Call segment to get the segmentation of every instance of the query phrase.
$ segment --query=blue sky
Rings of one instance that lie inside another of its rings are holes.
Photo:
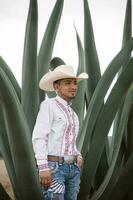
[[[126,6],[126,0],[89,0],[90,11],[91,13],[93,25],[96,44],[102,71],[102,73],[113,58],[119,51],[121,47],[123,28],[124,19]],[[23,51],[23,47],[26,21],[29,3],[29,0],[0,0],[0,54],[6,61],[12,70],[21,86],[21,71]],[[75,71],[78,64],[77,50],[75,33],[73,23],[74,22],[80,35],[82,42],[83,40],[83,9],[82,0],[65,0],[62,18],[61,21],[56,41],[54,49],[53,56],[59,56],[68,64],[75,66]],[[38,0],[39,16],[38,48],[42,38],[51,12],[56,1],[54,0]]]

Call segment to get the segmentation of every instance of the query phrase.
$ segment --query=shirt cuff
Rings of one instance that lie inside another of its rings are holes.
[[[48,162],[49,161],[45,160],[39,159],[41,160],[37,160],[37,164],[39,171],[42,171],[49,170],[48,163]]]
[[[41,164],[43,165],[38,165],[39,172],[40,171],[44,171],[49,170],[48,164]]]

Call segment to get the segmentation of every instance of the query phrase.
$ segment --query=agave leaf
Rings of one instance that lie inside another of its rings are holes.
[[[41,192],[37,175],[36,166],[33,150],[32,145],[29,127],[21,105],[19,101],[15,91],[10,81],[1,68],[0,70],[0,97],[2,105],[4,116],[6,130],[8,137],[10,148],[11,154],[13,161],[17,180],[18,184],[19,192],[20,199],[23,200],[27,199],[40,200],[42,199]]]
[[[132,35],[132,4],[131,0],[128,0],[127,2],[127,6],[125,19],[123,39],[123,43],[127,43],[126,42]],[[127,130],[126,143],[127,141],[126,157],[125,159],[127,160],[130,154],[131,152],[132,154],[133,148],[133,123],[132,125],[133,117],[133,105],[130,112],[129,119],[127,128],[126,132]]]
[[[121,148],[118,155],[118,159],[117,159],[115,167],[111,177],[109,181],[110,182],[108,182],[107,177],[106,175],[105,179],[99,188],[95,193],[92,198],[92,200],[103,200],[108,199],[108,197],[110,193],[112,190],[113,185],[116,183],[116,180],[119,176],[119,172],[121,171],[122,167],[123,160],[125,149],[125,147],[124,149],[122,144],[121,147]],[[104,182],[106,182],[107,179],[108,184],[107,182],[107,186],[106,183]],[[105,187],[104,189],[105,186],[106,184],[106,189]]]
[[[124,132],[127,126],[129,115],[133,100],[133,84],[131,84],[130,88],[129,88],[125,99],[124,104],[120,121],[119,126],[116,133],[116,139],[114,145],[113,152],[113,156],[110,167],[109,168],[108,172],[104,181],[100,187],[99,190],[93,199],[99,199],[99,198],[100,196],[107,187],[107,185],[108,185],[112,175],[116,166],[116,164],[118,157],[121,145]],[[114,185],[115,184],[112,184],[112,188]],[[102,197],[100,200],[101,200],[104,198]],[[107,191],[106,192],[107,194]]]
[[[100,159],[99,164],[97,168],[95,179],[93,185],[93,186],[95,189],[96,190],[97,190],[103,181],[107,172],[109,166],[108,165],[108,155],[106,149],[106,145],[108,145],[108,141],[106,139],[106,144],[103,151]]]
[[[57,67],[61,65],[65,65],[65,63],[62,59],[58,57],[55,57],[51,60],[50,65],[50,70],[53,70]]]
[[[78,56],[79,60],[78,61],[79,63],[78,64],[77,75],[81,73],[86,71],[85,64],[85,55],[82,43],[79,35],[77,30],[75,26],[74,26],[76,34],[77,43],[78,51]]]
[[[122,147],[119,153],[118,159],[116,164],[115,169],[111,178],[110,182],[107,186],[104,192],[102,194],[102,186],[100,186],[97,190],[94,186],[93,184],[93,187],[91,189],[90,193],[89,191],[88,194],[85,196],[90,196],[88,197],[92,200],[103,200],[107,199],[107,196],[110,191],[110,186],[112,190],[112,186],[116,181],[116,177],[118,177],[119,172],[121,169],[121,164],[123,160],[123,156],[124,152],[125,149]],[[83,197],[81,196],[86,195],[81,193],[80,194],[80,195],[78,199],[79,200],[81,199],[80,196]],[[83,190],[82,192],[84,192]]]
[[[125,159],[127,160],[129,156],[133,151],[133,122],[132,124],[133,120],[133,106],[132,106],[130,111],[130,115],[129,116],[127,129],[126,142],[126,148],[127,146],[126,151],[126,155]]]
[[[123,36],[122,47],[125,46],[128,41],[132,36],[132,11],[131,0],[127,0],[127,3],[125,17],[124,27]],[[123,105],[122,104],[117,114],[116,115],[114,122],[113,129],[113,133],[111,147],[111,151],[113,148],[113,147],[116,133],[115,135],[115,131],[116,132],[119,125],[120,118],[122,110]],[[126,64],[125,64],[124,64],[121,69],[119,73],[120,74],[122,70],[126,67]],[[124,62],[127,63],[129,60],[131,56],[131,54],[129,54],[128,58],[127,56],[127,61]],[[110,161],[112,157],[112,150],[110,153],[110,159],[109,157]]]
[[[132,9],[131,0],[127,0],[126,12],[125,16],[124,29],[123,34],[123,38],[122,47],[125,46],[128,41],[132,36]]]
[[[2,107],[1,106],[1,101],[0,104],[0,151],[5,162],[8,173],[11,181],[15,197],[18,199],[19,199],[18,184],[16,180],[16,177],[13,162],[11,155],[10,148],[7,135],[6,132],[5,125],[3,117]],[[8,66],[7,64],[1,56],[0,59],[0,68],[5,72],[14,88],[14,89],[16,92],[18,98],[21,103],[21,90],[19,85],[12,72]]]
[[[119,200],[117,199],[121,200],[125,197],[126,193],[130,190],[132,190],[133,182],[133,172],[132,174],[133,170],[133,153],[132,153],[129,158],[125,166],[121,171],[119,178],[117,180],[115,185],[114,186],[113,191],[112,189],[111,194],[108,199],[109,200]]]
[[[122,65],[125,61],[129,55],[133,47],[133,39],[130,39],[126,46],[119,52],[109,65],[105,71],[97,86],[93,95],[90,102],[83,125],[81,130],[82,134],[80,134],[80,138],[78,138],[78,146],[79,150],[82,150],[83,154],[84,155],[85,155],[88,149],[87,145],[89,145],[92,133],[99,113],[104,100],[104,98],[110,86],[112,81]]]
[[[25,114],[27,118],[31,133],[34,126],[35,121],[38,111],[39,101],[39,97],[37,69],[37,31],[38,21],[37,0],[31,0],[30,3],[29,11],[27,20],[25,37],[24,52],[23,58],[22,77],[22,104]]]
[[[47,72],[48,72],[52,55],[54,44],[58,28],[59,25],[62,12],[64,0],[57,0],[57,1],[54,8],[50,18],[44,35],[39,52],[38,57],[38,80]],[[44,96],[44,91],[41,91],[40,89],[40,101],[42,101],[43,100],[45,95]]]
[[[90,99],[92,95],[99,80],[101,76],[99,61],[95,44],[95,41],[93,32],[93,28],[92,24],[91,17],[87,0],[84,0],[84,42],[85,54],[85,58],[86,70],[89,75],[89,80],[88,85],[89,95]]]
[[[21,103],[21,90],[19,85],[17,81],[9,67],[2,57],[0,55],[0,68],[2,68],[8,77],[11,82],[13,86],[20,101]]]
[[[96,173],[97,168],[104,146],[107,135],[111,126],[112,122],[119,107],[130,85],[133,80],[133,70],[132,66],[133,64],[133,60],[131,60],[129,64],[122,73],[112,89],[110,94],[98,117],[95,126],[94,132],[91,144],[90,143],[90,148],[88,153],[87,162],[85,161],[82,179],[81,189],[88,190],[90,190],[93,181]],[[89,170],[89,172],[85,172]],[[85,187],[86,184],[86,189]]]
[[[1,102],[0,104],[0,151],[5,161],[5,162],[10,179],[12,183],[13,190],[16,198],[18,199],[19,195],[17,185],[19,184],[16,181],[15,172],[10,150],[8,139],[6,133],[5,125],[3,117],[3,111],[2,113]],[[0,59],[0,68],[5,72],[14,88],[16,92],[17,96],[19,100],[20,102],[21,100],[21,90],[19,85],[12,72],[8,66],[7,64],[1,56]]]
[[[80,128],[82,123],[83,122],[85,107],[85,98],[86,84],[86,80],[81,81],[78,85],[78,88],[76,97],[73,101],[73,103],[72,107],[77,114],[79,119],[79,123],[80,127],[79,125]],[[77,41],[78,51],[79,61],[77,75],[78,75],[83,72],[85,72],[85,63],[84,52],[82,44],[78,33],[76,29],[76,26],[75,28]]]
[[[0,117],[0,150],[3,160],[4,158],[5,163],[11,183],[12,183],[13,191],[16,198],[17,199],[19,200],[19,196],[18,183],[17,183],[15,171],[13,162],[11,154],[10,147],[8,139],[6,132],[4,118],[3,119],[3,114],[1,106],[1,101],[0,103],[0,114],[1,112]]]

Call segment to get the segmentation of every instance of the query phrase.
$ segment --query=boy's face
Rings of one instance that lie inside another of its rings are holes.
[[[77,89],[77,80],[74,78],[67,78],[65,79],[59,80],[55,83],[54,84],[55,91],[57,92],[59,96],[63,98],[64,100],[69,101],[74,98],[75,98]]]

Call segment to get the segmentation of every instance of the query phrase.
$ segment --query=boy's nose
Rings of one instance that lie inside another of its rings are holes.
[[[77,88],[77,85],[73,84],[71,84],[71,87],[75,89]]]

